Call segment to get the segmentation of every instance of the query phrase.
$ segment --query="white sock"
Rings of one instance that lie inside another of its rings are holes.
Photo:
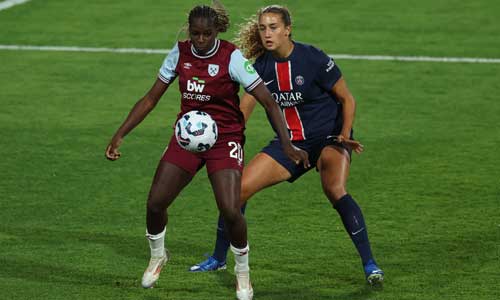
[[[235,260],[235,272],[249,272],[250,268],[249,267],[249,262],[248,264],[249,259],[248,257],[249,247],[248,242],[246,246],[247,247],[240,249],[235,247],[231,244],[230,246],[231,250],[234,254]]]
[[[155,235],[149,234],[146,229],[146,236],[149,242],[149,244],[151,251],[151,257],[159,257],[163,256],[165,252],[164,239],[166,231],[166,226],[163,231],[160,233]]]

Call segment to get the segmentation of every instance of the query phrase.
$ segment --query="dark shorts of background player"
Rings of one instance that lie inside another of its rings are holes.
[[[265,147],[260,151],[267,154],[284,167],[290,172],[291,176],[287,181],[292,182],[294,181],[311,169],[315,167],[323,148],[327,146],[334,146],[342,148],[346,150],[351,158],[352,151],[336,141],[336,135],[326,137],[323,139],[309,140],[293,142],[293,145],[300,148],[308,153],[311,166],[310,168],[304,168],[302,163],[298,164],[298,165],[287,157],[284,152],[278,139],[274,139]],[[351,132],[351,140],[353,137],[352,130]]]
[[[169,144],[160,161],[166,161],[175,165],[181,168],[189,173],[193,176],[206,164],[208,176],[217,171],[225,169],[235,169],[242,172],[244,164],[244,154],[243,147],[245,142],[245,138],[244,134],[234,133],[232,134],[219,134],[217,141],[212,148],[205,152],[196,153],[188,151],[180,147],[174,135],[171,138]]]

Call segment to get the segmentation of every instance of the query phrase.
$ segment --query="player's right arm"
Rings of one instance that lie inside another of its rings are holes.
[[[123,138],[143,120],[156,105],[161,97],[168,88],[168,84],[159,79],[157,79],[152,87],[145,96],[140,99],[133,107],[125,120],[115,133],[108,146],[107,146],[105,154],[106,158],[113,161],[119,158],[121,154],[118,150],[118,148],[122,142]]]
[[[152,87],[134,106],[123,123],[118,129],[111,140],[106,149],[105,154],[106,158],[113,161],[119,158],[121,154],[118,149],[124,137],[132,130],[151,112],[167,89],[171,82],[174,81],[177,75],[176,70],[177,64],[179,60],[179,53],[178,44],[176,44],[166,57],[159,71],[158,77]]]

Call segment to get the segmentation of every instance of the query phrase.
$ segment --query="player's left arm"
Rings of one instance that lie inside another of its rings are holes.
[[[304,168],[310,168],[310,165],[307,152],[295,146],[291,143],[282,112],[280,108],[263,82],[260,82],[255,88],[248,92],[263,106],[276,130],[285,154],[298,165],[302,161]]]
[[[254,109],[256,104],[256,100],[251,94],[247,93],[245,93],[242,97],[240,103],[240,109],[244,116],[245,123],[247,123]]]
[[[337,138],[338,142],[342,143],[357,153],[361,153],[363,150],[363,145],[358,141],[350,139],[350,135],[354,121],[356,104],[355,100],[352,94],[348,88],[344,78],[340,76],[340,78],[333,86],[331,91],[336,97],[342,105],[343,126],[340,134]]]

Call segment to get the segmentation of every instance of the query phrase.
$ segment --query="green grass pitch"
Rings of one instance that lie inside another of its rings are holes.
[[[365,146],[365,153],[353,158],[348,188],[363,209],[375,256],[387,275],[383,289],[373,290],[365,284],[360,261],[338,217],[322,193],[317,172],[311,172],[292,185],[284,183],[261,192],[250,201],[247,213],[251,249],[250,260],[256,299],[276,300],[371,299],[497,299],[500,263],[500,156],[497,151],[500,145],[500,64],[479,64],[343,60],[338,62],[357,101],[356,136]],[[0,51],[0,299],[144,299],[149,300],[234,299],[233,262],[230,258],[228,271],[205,274],[190,274],[186,269],[213,249],[217,211],[205,170],[201,171],[172,205],[166,243],[173,255],[154,290],[142,290],[140,280],[149,256],[145,232],[145,200],[158,161],[171,134],[180,99],[175,83],[150,116],[124,140],[121,160],[112,163],[104,159],[104,147],[129,110],[151,85],[165,55],[24,51]],[[500,3],[494,0],[346,1],[281,1],[293,11],[295,39],[318,46],[326,52],[342,54],[500,58]],[[100,47],[170,48],[194,1],[161,1],[35,0],[0,12],[0,44]],[[260,107],[247,126],[246,159],[253,157],[273,135]],[[234,25],[241,22],[259,7],[274,2],[260,1],[225,1]],[[235,26],[221,37],[231,40],[235,35]]]

